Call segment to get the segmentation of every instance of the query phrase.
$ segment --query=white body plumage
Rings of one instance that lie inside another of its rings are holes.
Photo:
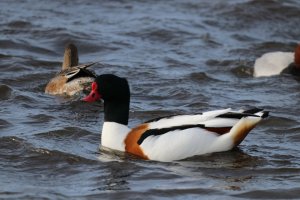
[[[222,110],[217,110],[195,115],[181,115],[164,118],[151,122],[143,124],[146,128],[144,128],[142,133],[136,130],[130,129],[127,126],[113,122],[105,122],[103,126],[102,135],[102,146],[121,151],[126,151],[126,145],[131,145],[131,141],[126,140],[129,134],[136,135],[140,141],[142,137],[144,137],[139,147],[145,157],[151,160],[168,161],[179,160],[197,155],[200,155],[215,152],[228,151],[240,143],[251,129],[262,119],[264,112],[260,111],[251,115],[245,114],[245,116],[240,118],[226,117],[229,112],[232,115],[236,114],[242,116],[244,112],[235,111],[231,111],[231,109],[226,109]],[[225,128],[229,131],[221,134],[217,132]],[[145,137],[144,133],[155,130],[154,134],[149,134]],[[156,134],[156,130],[162,132],[161,134]],[[225,117],[217,117],[223,115]],[[129,152],[134,154],[136,152]]]

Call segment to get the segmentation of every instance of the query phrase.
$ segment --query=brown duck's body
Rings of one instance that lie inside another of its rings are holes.
[[[72,96],[82,91],[86,91],[90,89],[91,82],[93,82],[95,78],[95,74],[91,71],[87,69],[89,67],[97,63],[96,62],[82,65],[78,65],[78,54],[76,46],[72,44],[68,44],[65,49],[64,56],[64,60],[62,65],[62,69],[55,77],[50,80],[45,89],[45,93],[53,95],[59,95]]]

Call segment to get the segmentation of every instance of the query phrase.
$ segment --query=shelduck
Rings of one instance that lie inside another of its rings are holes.
[[[288,73],[293,75],[298,76],[300,75],[300,45],[299,43],[294,52],[273,52],[267,53],[261,56],[260,58],[256,59],[254,66],[254,76],[256,77],[269,76],[278,75],[284,73]]]
[[[216,152],[228,151],[240,144],[247,135],[249,131],[253,128],[264,118],[268,117],[268,112],[258,108],[244,111],[234,111],[230,109],[216,110],[193,115],[176,115],[154,119],[139,125],[131,129],[128,126],[130,95],[130,90],[127,80],[111,74],[105,74],[97,77],[92,84],[92,89],[89,95],[84,98],[83,101],[90,102],[96,101],[100,99],[104,100],[104,121],[101,138],[101,143],[103,147],[133,154],[147,160],[168,161],[179,160],[198,155]]]
[[[92,82],[93,82],[96,76],[93,72],[87,69],[89,67],[97,63],[97,62],[90,63],[81,65],[78,65],[78,54],[76,46],[73,44],[68,44],[65,48],[64,56],[64,60],[62,66],[62,70],[58,73],[57,73],[55,77],[50,80],[45,89],[45,93],[53,95],[59,95],[72,96],[82,91],[88,91]]]

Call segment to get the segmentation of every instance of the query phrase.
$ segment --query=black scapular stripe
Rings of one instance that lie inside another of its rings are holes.
[[[204,128],[206,127],[202,124],[193,124],[195,125],[191,125],[175,126],[166,128],[156,129],[150,129],[144,132],[140,138],[139,137],[138,144],[141,145],[144,140],[148,137],[154,135],[152,136],[156,136],[164,134],[168,132],[178,130],[182,130],[192,128]]]
[[[269,116],[269,111],[263,111],[263,109],[256,108],[252,108],[254,109],[247,110],[242,113],[254,114],[260,112],[264,113],[263,114],[262,113],[261,118],[265,118]]]
[[[249,113],[239,113],[230,112],[216,116],[219,118],[227,118],[240,119],[244,117],[252,116],[253,117],[259,117],[259,116]]]
[[[255,108],[247,110],[242,113],[238,113],[230,112],[223,114],[222,114],[216,117],[223,118],[230,118],[241,119],[241,118],[250,116],[255,117],[259,117],[264,118],[268,117],[269,113],[269,111],[263,111],[263,109]],[[262,115],[260,116],[254,114],[259,112],[262,112]]]
[[[173,127],[158,129],[150,129],[144,132],[137,142],[140,146],[146,138],[150,136],[156,136],[164,134],[171,131],[188,129],[193,128],[198,128],[205,129],[211,132],[214,132],[220,135],[224,134],[228,132],[229,132],[232,127],[205,127],[205,125],[201,124],[196,124],[192,125],[174,126]]]

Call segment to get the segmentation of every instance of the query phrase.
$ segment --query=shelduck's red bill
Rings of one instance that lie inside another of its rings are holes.
[[[89,102],[93,102],[98,100],[101,99],[101,95],[99,94],[97,88],[98,90],[98,86],[96,82],[93,82],[92,85],[92,89],[89,95],[82,99],[84,101]]]

